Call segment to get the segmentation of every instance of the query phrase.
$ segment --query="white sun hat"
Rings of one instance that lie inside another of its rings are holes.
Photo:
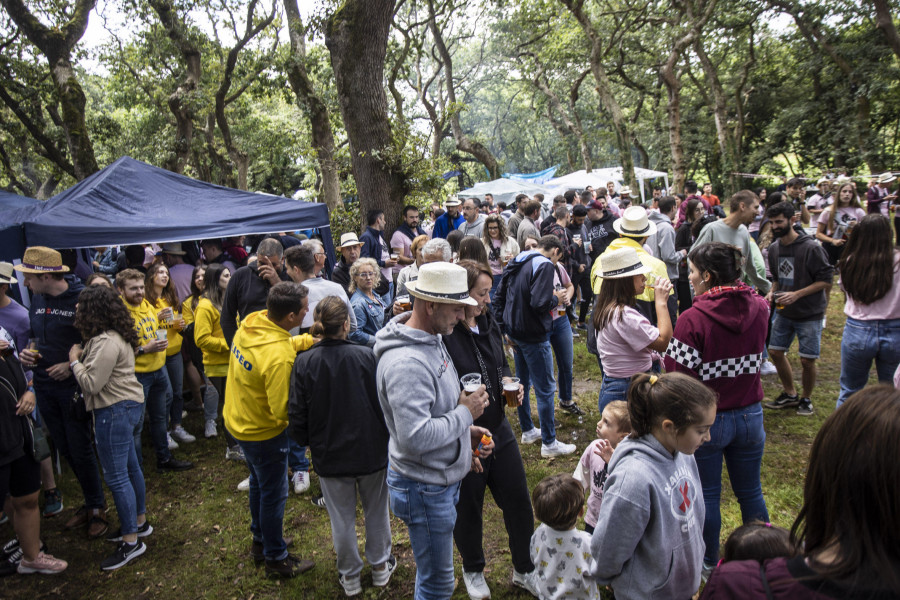
[[[641,206],[634,205],[627,208],[622,214],[622,216],[613,223],[613,229],[621,235],[629,237],[635,237],[639,238],[655,234],[657,230],[656,225],[648,219],[647,211]]]
[[[417,280],[407,282],[406,287],[410,295],[422,300],[443,303],[476,306],[477,302],[469,296],[468,277],[466,269],[455,264],[442,262],[424,264],[420,266]]]
[[[632,277],[636,275],[645,274],[651,272],[651,268],[642,263],[635,249],[631,248],[622,248],[607,252],[600,255],[600,277],[605,279],[622,278]]]

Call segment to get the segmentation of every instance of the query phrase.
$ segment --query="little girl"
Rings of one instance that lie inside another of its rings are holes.
[[[650,321],[635,308],[637,304],[635,296],[643,293],[647,284],[645,274],[650,272],[650,267],[644,265],[633,248],[621,248],[601,255],[600,276],[603,280],[593,311],[593,325],[596,332],[597,348],[603,371],[602,382],[598,402],[600,413],[609,402],[625,399],[631,377],[638,373],[651,371],[654,353],[665,351],[673,335],[673,328],[667,306],[667,301],[672,285],[668,279],[658,279],[654,287],[658,327],[653,326]]]
[[[617,600],[655,598],[689,598],[698,590],[705,546],[701,536],[705,510],[697,467],[692,454],[710,438],[709,431],[716,418],[716,394],[697,380],[679,373],[662,375],[637,374],[632,379],[628,394],[628,406],[632,429],[631,435],[619,444],[610,462],[609,474],[597,523],[591,542],[594,570],[599,585],[610,584]]]

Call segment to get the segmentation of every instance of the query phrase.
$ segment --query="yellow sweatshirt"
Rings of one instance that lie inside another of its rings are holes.
[[[220,325],[220,313],[207,298],[201,298],[194,315],[195,328],[194,332],[196,345],[200,348],[203,354],[204,369],[208,377],[224,377],[228,374],[229,354],[229,349]]]
[[[266,311],[259,311],[249,315],[244,319],[233,340],[223,414],[226,427],[236,439],[244,441],[262,441],[270,439],[281,433],[288,426],[288,396],[292,370],[296,354],[290,333],[268,319]]]
[[[665,263],[649,254],[636,240],[626,237],[616,238],[592,265],[590,277],[594,294],[599,294],[603,279],[599,276],[602,271],[602,262],[604,254],[623,248],[633,248],[644,266],[650,267],[652,274],[661,279],[669,279]],[[653,288],[647,287],[642,294],[636,296],[635,299],[654,303],[655,295]],[[675,294],[674,285],[678,283],[673,281],[673,287],[669,295]]]
[[[174,325],[163,322],[158,325],[167,331],[167,336],[169,344],[165,353],[168,358],[180,352],[182,345],[183,339],[178,329]],[[174,312],[178,312],[178,306],[172,306],[164,299],[159,297],[154,306],[158,312],[168,307],[172,308]]]
[[[133,306],[122,297],[122,301],[131,314],[135,324],[135,328],[141,347],[158,338],[156,332],[158,328],[157,309],[145,298],[139,306]],[[157,371],[164,366],[167,354],[163,351],[136,355],[135,360],[135,373],[148,373]]]
[[[191,305],[193,301],[193,296],[189,296],[185,298],[182,304],[182,315],[186,325],[194,322],[195,318],[194,314],[194,310]]]

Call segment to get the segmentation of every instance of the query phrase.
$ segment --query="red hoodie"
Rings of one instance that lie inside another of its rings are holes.
[[[763,397],[760,370],[768,327],[769,307],[765,300],[744,284],[737,287],[730,287],[712,291],[694,298],[693,306],[680,315],[664,359],[666,371],[685,373],[699,379],[718,394],[718,411],[733,410],[761,401]]]

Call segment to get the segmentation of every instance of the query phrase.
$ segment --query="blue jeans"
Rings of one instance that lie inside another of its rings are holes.
[[[703,538],[706,545],[705,562],[713,566],[719,561],[719,542],[721,527],[720,507],[722,462],[724,457],[733,491],[740,505],[743,523],[759,520],[769,523],[769,517],[761,488],[760,471],[766,435],[763,425],[763,412],[760,402],[738,409],[718,412],[713,426],[710,431],[711,439],[694,452],[701,481],[706,512],[703,530]]]
[[[184,403],[183,398],[184,361],[180,352],[166,358],[165,366],[172,391],[169,412],[169,422],[172,429],[182,424],[182,415]]]
[[[167,419],[169,412],[169,403],[172,397],[170,383],[165,368],[161,368],[156,371],[145,373],[136,373],[136,377],[143,387],[145,404],[149,419],[151,440],[156,454],[158,465],[171,459],[171,454],[168,448],[167,437]],[[140,452],[138,457],[142,459]]]
[[[511,338],[516,345],[514,355],[516,373],[526,393],[522,405],[517,408],[521,431],[526,432],[534,428],[532,419],[529,389],[530,385],[534,385],[535,395],[543,443],[549,445],[555,441],[554,408],[554,396],[556,388],[553,371],[553,359],[551,346],[549,340],[536,343],[523,343]]]
[[[841,389],[837,403],[838,408],[853,394],[861,389],[867,384],[872,363],[874,359],[879,382],[891,383],[894,372],[900,362],[900,319],[863,321],[847,317],[841,344],[841,366],[840,383]]]
[[[559,385],[559,399],[561,403],[572,403],[573,362],[574,356],[572,330],[568,318],[564,316],[553,320],[549,341],[556,358],[557,374]]]
[[[75,475],[83,493],[85,506],[89,509],[98,509],[106,506],[96,458],[91,438],[91,425],[89,420],[77,421],[72,414],[73,396],[77,387],[73,378],[72,382],[36,383],[35,390],[37,405],[43,421],[56,448],[69,464]]]
[[[307,448],[299,445],[292,437],[288,436],[289,447],[288,450],[288,462],[290,469],[294,472],[305,471],[309,472],[310,463],[306,453]]]
[[[108,407],[94,409],[95,436],[98,453],[106,482],[112,494],[120,522],[122,535],[137,533],[137,515],[145,514],[145,482],[137,452],[140,442],[144,410],[143,403],[127,400]]]
[[[801,358],[818,359],[820,354],[820,349],[822,329],[822,320],[806,321],[797,321],[783,316],[776,311],[771,331],[768,347],[774,350],[779,350],[786,353],[792,344],[795,336],[798,340],[798,353]]]
[[[460,482],[446,486],[427,484],[402,477],[389,467],[387,473],[387,483],[389,490],[391,511],[407,525],[416,565],[415,600],[444,600],[450,598],[454,589],[453,532],[457,514],[456,505],[459,498]]]
[[[502,277],[502,273],[501,275],[493,275],[493,281],[492,286],[490,292],[490,296],[492,303],[495,297],[496,291],[499,286],[500,281]]]
[[[287,548],[283,536],[283,526],[284,510],[288,494],[287,470],[288,466],[288,436],[284,431],[272,438],[264,441],[237,441],[244,453],[250,472],[249,504],[251,516],[251,531],[255,542],[262,542],[266,560],[283,560],[287,555]]]
[[[610,377],[603,373],[602,380],[598,400],[598,405],[599,411],[601,414],[603,410],[610,402],[617,401],[626,401],[631,378],[620,378]]]

